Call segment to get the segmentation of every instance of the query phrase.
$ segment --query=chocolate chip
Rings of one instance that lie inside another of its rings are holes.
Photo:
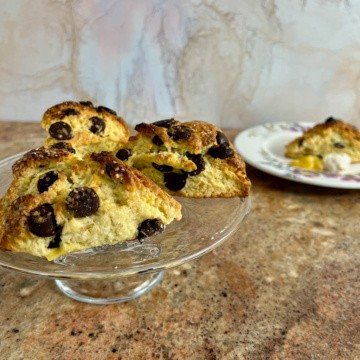
[[[62,149],[66,150],[71,153],[76,153],[75,148],[74,150],[70,143],[64,142],[59,142],[52,145],[51,148],[56,149]]]
[[[229,146],[230,144],[229,140],[228,139],[223,132],[218,131],[216,137],[216,141],[218,145],[224,145]]]
[[[106,126],[104,120],[96,116],[89,118],[92,124],[90,128],[89,129],[92,133],[97,134],[99,134],[104,131]]]
[[[298,144],[299,148],[300,147],[302,146],[304,142],[304,138],[300,138]]]
[[[112,165],[108,164],[107,163],[105,169],[108,176],[111,177],[111,173],[114,171],[114,167]]]
[[[46,237],[51,236],[55,234],[57,230],[57,226],[55,217],[52,206],[46,203],[41,205],[40,205],[31,211],[28,217],[27,222],[30,232],[40,237]]]
[[[122,148],[124,149],[119,149],[117,153],[116,152],[116,157],[120,160],[124,161],[128,159],[131,155],[131,151],[132,150],[128,149]]]
[[[113,110],[104,106],[98,106],[97,109],[98,112],[107,112],[114,115],[117,115],[117,113]]]
[[[61,241],[61,232],[62,228],[60,227],[54,238],[50,241],[48,245],[48,249],[52,249],[61,247],[60,246]]]
[[[234,155],[234,151],[229,147],[225,145],[221,145],[217,147],[213,147],[208,150],[208,153],[211,157],[216,158],[225,159],[233,156]]]
[[[173,169],[173,167],[168,165],[159,165],[153,162],[152,161],[152,166],[157,170],[161,172],[171,172]]]
[[[64,122],[60,121],[52,124],[49,129],[49,132],[52,137],[59,140],[67,140],[72,138],[72,130],[70,125]]]
[[[67,108],[62,111],[62,117],[69,116],[73,116],[78,115],[81,113],[75,109],[71,108]]]
[[[90,107],[94,107],[93,103],[90,101],[80,101],[79,103],[84,106]]]
[[[165,226],[160,220],[156,219],[148,219],[146,220],[145,220],[139,225],[138,230],[138,239],[141,240],[145,238],[145,237],[149,237],[159,233],[163,232],[165,228]]]
[[[205,162],[202,155],[200,154],[192,154],[188,152],[187,151],[186,156],[193,162],[194,162],[197,167],[194,171],[187,173],[191,176],[199,175],[201,172],[205,170]]]
[[[41,176],[38,181],[37,186],[39,193],[44,193],[42,192],[48,191],[49,187],[56,181],[58,180],[58,173],[54,171],[49,171]]]
[[[155,135],[152,139],[153,144],[158,145],[156,146],[160,146],[164,144],[164,143],[161,138],[157,135]]]
[[[135,125],[135,129],[134,127],[135,131],[139,131],[139,130],[144,124],[145,123],[142,123]]]
[[[113,160],[106,163],[105,170],[108,176],[112,178],[113,180],[117,182],[121,182],[124,177],[124,174],[126,171],[122,165],[118,162],[115,160]]]
[[[334,146],[337,148],[341,149],[345,148],[345,145],[339,142],[335,142],[337,143],[334,143]]]
[[[185,187],[188,174],[186,173],[164,173],[164,181],[165,185],[169,190],[174,191],[178,191]]]
[[[152,124],[156,126],[165,128],[169,129],[170,127],[176,123],[176,119],[175,121],[172,117],[172,119],[167,119],[154,122]]]
[[[75,217],[84,217],[89,216],[93,214],[98,210],[100,203],[99,198],[95,191],[88,187],[81,187],[73,190],[69,194],[66,199],[66,205],[68,209],[73,212]]]
[[[192,135],[193,131],[190,127],[182,125],[177,125],[179,126],[175,126],[171,127],[168,131],[168,134],[171,139],[175,141],[180,140],[184,140],[188,139]]]
[[[326,119],[325,122],[327,124],[331,124],[336,123],[336,119],[332,117],[330,117]]]

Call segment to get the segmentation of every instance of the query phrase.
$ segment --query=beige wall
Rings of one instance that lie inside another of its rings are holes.
[[[224,127],[245,127],[269,121],[321,121],[330,115],[341,117],[359,126],[360,64],[360,2],[348,0],[172,0],[163,1],[147,0],[106,1],[96,0],[71,1],[59,0],[2,0],[0,15],[0,120],[39,120],[45,109],[59,101],[75,99],[90,99],[99,104],[114,108],[132,124],[175,115],[208,120]]]

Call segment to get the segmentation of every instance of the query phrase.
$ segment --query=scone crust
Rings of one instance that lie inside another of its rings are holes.
[[[344,153],[349,155],[352,162],[360,162],[360,133],[357,128],[339,119],[329,118],[325,122],[317,124],[310,129],[304,132],[302,136],[298,137],[285,146],[285,156],[291,158],[299,158],[308,155],[313,155],[323,157],[330,153]]]
[[[216,142],[216,136],[218,131],[222,132],[221,129],[209,123],[202,121],[198,121],[182,122],[174,120],[174,122],[170,129],[176,129],[177,126],[184,126],[190,128],[192,131],[189,137],[177,141],[172,139],[167,128],[166,128],[152,124],[142,123],[136,125],[135,129],[138,133],[138,134],[150,139],[156,135],[163,141],[165,147],[175,149],[180,152],[183,151],[191,151],[194,153],[200,153],[205,148]],[[140,136],[136,135],[129,138],[130,142],[135,140]],[[156,149],[155,145],[153,149]]]
[[[43,146],[36,149],[31,150],[26,153],[18,160],[12,165],[12,172],[15,177],[23,176],[26,171],[32,168],[49,165],[51,163],[56,163],[60,162],[64,160],[71,155],[67,150],[61,149],[54,149]]]
[[[251,183],[246,174],[245,163],[232,144],[226,139],[228,148],[232,149],[233,155],[226,158],[214,158],[209,155],[209,149],[219,147],[219,134],[225,137],[221,129],[214,125],[203,121],[197,121],[181,122],[170,118],[171,126],[167,127],[144,123],[139,124],[134,128],[138,133],[130,138],[125,147],[132,152],[128,162],[156,182],[159,186],[172,195],[195,198],[218,197],[245,197],[249,195]],[[165,165],[172,166],[176,171],[192,173],[198,167],[191,159],[188,154],[201,155],[205,163],[205,171],[198,175],[188,177],[186,186],[182,190],[173,191],[165,186],[162,176],[152,168],[151,163],[154,162],[159,165]],[[225,179],[229,181],[224,186],[220,183]],[[214,171],[213,180],[211,175],[210,170]]]
[[[43,145],[49,146],[61,141],[65,141],[71,144],[73,148],[82,152],[89,152],[111,151],[128,140],[130,133],[129,129],[124,119],[117,115],[116,112],[103,106],[96,107],[90,102],[81,102],[67,101],[51,107],[44,114],[41,123],[42,127],[50,134]],[[72,131],[72,137],[64,140],[52,137],[49,131],[50,127],[56,122],[63,122],[69,125]],[[105,124],[105,129],[97,133],[90,132],[92,118],[100,118]]]

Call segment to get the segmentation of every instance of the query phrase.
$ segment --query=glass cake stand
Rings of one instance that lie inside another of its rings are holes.
[[[68,254],[50,262],[42,258],[23,253],[5,252],[0,252],[0,266],[5,268],[39,276],[53,278],[58,288],[66,295],[79,301],[94,304],[106,304],[124,302],[135,298],[147,292],[161,280],[165,270],[180,265],[197,258],[212,250],[221,244],[237,230],[250,210],[251,198],[209,199],[193,199],[177,198],[182,205],[183,218],[168,225],[163,233],[146,239],[141,243],[137,240],[120,243],[115,245],[92,248],[82,252]],[[22,154],[18,154],[0,161],[0,197],[5,193],[12,179],[11,166]]]

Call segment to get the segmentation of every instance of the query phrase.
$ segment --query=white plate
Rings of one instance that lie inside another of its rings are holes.
[[[235,146],[246,162],[258,169],[273,175],[293,181],[325,187],[353,189],[360,189],[360,164],[352,164],[349,169],[341,173],[336,174],[327,172],[310,171],[290,166],[291,159],[284,157],[285,145],[295,138],[300,136],[304,131],[314,126],[314,123],[303,122],[297,123],[282,122],[280,123],[269,123],[257,126],[246,130],[237,135],[234,142]]]

